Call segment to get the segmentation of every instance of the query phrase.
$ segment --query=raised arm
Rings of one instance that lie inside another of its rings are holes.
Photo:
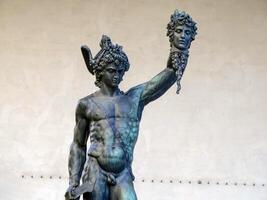
[[[69,163],[68,162],[69,174],[69,183],[70,187],[75,187],[79,185],[80,180],[85,161],[86,161],[86,145],[89,134],[87,130],[88,125],[88,121],[85,117],[85,111],[86,107],[84,103],[80,101],[77,106],[76,111],[76,125],[74,129],[74,136],[73,141],[70,148]]]
[[[141,95],[141,102],[145,105],[154,100],[158,98],[162,95],[176,82],[177,78],[176,70],[177,70],[173,65],[171,59],[171,57],[170,56],[167,63],[167,67],[157,75],[154,77],[149,81],[145,83],[144,84],[144,89]]]
[[[146,83],[142,85],[144,87],[143,92],[141,95],[141,100],[144,105],[156,99],[165,93],[175,82],[177,79],[177,89],[176,93],[180,93],[179,92],[181,88],[180,83],[183,73],[187,64],[188,55],[190,46],[192,41],[194,40],[197,33],[197,28],[196,24],[193,20],[188,14],[183,11],[181,12],[177,10],[171,15],[170,20],[167,26],[167,35],[169,38],[171,49],[171,54],[168,61],[167,68],[165,69],[156,76]]]

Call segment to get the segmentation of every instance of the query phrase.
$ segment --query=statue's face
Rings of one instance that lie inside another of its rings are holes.
[[[111,63],[107,65],[103,71],[102,78],[101,80],[103,84],[104,84],[109,87],[113,88],[118,87],[119,84],[122,80],[123,76],[125,72],[123,67],[119,67],[114,64],[115,63]]]
[[[192,39],[192,32],[191,28],[185,25],[179,25],[177,26],[176,27],[173,36],[173,40],[172,44],[178,49],[183,50],[187,50],[190,46]]]

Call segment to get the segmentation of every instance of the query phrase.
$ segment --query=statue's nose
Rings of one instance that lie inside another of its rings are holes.
[[[181,38],[184,38],[185,37],[185,33],[186,32],[182,31],[181,36]]]
[[[117,71],[114,75],[114,78],[117,78],[115,79],[119,78],[119,73]]]
[[[115,76],[118,76],[119,77],[121,73],[122,72],[118,70],[117,72],[116,70]]]

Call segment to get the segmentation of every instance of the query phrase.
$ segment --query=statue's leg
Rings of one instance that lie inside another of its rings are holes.
[[[83,178],[83,182],[95,180],[95,184],[92,193],[87,193],[83,194],[83,199],[86,200],[110,200],[108,199],[109,193],[109,189],[107,184],[106,177],[101,171],[99,166],[95,158],[89,157],[87,163],[87,164],[84,170]]]
[[[104,175],[102,174],[97,177],[97,178],[94,189],[92,192],[93,193],[85,193],[83,196],[83,200],[108,200],[109,192],[108,186],[106,181],[106,177],[102,176]]]
[[[115,186],[111,186],[110,189],[110,200],[137,200],[136,194],[134,188],[133,182],[131,174],[127,171],[118,177],[116,179],[117,184]]]

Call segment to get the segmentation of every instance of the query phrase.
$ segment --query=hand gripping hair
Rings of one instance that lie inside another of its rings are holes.
[[[128,71],[130,65],[128,61],[127,55],[123,52],[122,47],[117,44],[112,44],[111,40],[108,36],[104,35],[103,35],[101,40],[100,43],[101,50],[97,53],[95,57],[93,58],[90,50],[88,46],[84,45],[81,48],[82,53],[88,70],[91,74],[96,75],[96,79],[95,83],[99,88],[101,84],[102,71],[108,64],[113,63],[117,66],[119,67],[123,67],[125,71]]]
[[[182,50],[175,48],[172,46],[176,47],[175,42],[175,34],[175,30],[177,26],[185,26],[191,29],[191,33],[188,39],[189,39],[189,48],[191,43],[194,40],[197,33],[197,28],[196,24],[193,20],[186,12],[182,11],[175,10],[173,14],[172,14],[170,18],[170,22],[167,25],[167,35],[169,38],[171,49],[171,57],[172,67],[176,70],[177,80],[177,90],[176,92],[178,95],[181,88],[180,81],[186,67],[189,54],[189,49]]]

